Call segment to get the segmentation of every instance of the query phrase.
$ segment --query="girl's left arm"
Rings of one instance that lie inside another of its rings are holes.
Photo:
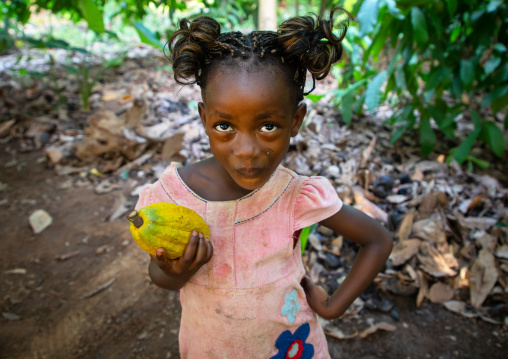
[[[344,205],[336,214],[319,223],[361,246],[350,272],[337,290],[329,297],[323,288],[312,283],[308,276],[302,279],[301,284],[305,291],[309,305],[317,314],[326,319],[335,319],[342,315],[354,301],[371,283],[383,267],[391,252],[393,244],[391,236],[387,230],[375,220],[350,206]]]

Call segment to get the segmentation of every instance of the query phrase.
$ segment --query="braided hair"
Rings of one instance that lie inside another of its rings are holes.
[[[277,32],[269,31],[254,31],[247,35],[240,32],[221,33],[220,23],[210,17],[200,16],[191,21],[183,18],[179,24],[179,28],[168,41],[170,54],[168,58],[171,61],[176,82],[183,85],[197,83],[202,89],[206,87],[207,77],[219,66],[243,67],[248,70],[261,65],[275,65],[287,79],[297,103],[303,100],[303,96],[312,92],[315,87],[315,81],[325,78],[330,71],[332,64],[340,60],[343,50],[341,43],[346,34],[348,22],[343,22],[341,35],[335,36],[332,32],[334,11],[340,10],[352,17],[347,11],[341,8],[336,8],[331,11],[329,20],[311,16],[296,16],[282,23]],[[307,71],[311,74],[313,81],[311,91],[304,92]]]

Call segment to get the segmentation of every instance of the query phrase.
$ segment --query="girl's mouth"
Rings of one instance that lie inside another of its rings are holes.
[[[254,177],[258,176],[263,170],[263,168],[248,167],[245,167],[235,170],[242,175],[242,176],[251,178]]]

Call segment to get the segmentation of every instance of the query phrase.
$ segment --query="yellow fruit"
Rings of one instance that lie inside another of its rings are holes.
[[[189,240],[190,233],[194,230],[203,233],[205,237],[210,238],[210,233],[209,229],[203,218],[194,211],[188,208],[170,203],[159,202],[147,206],[137,211],[133,211],[127,218],[131,221],[130,230],[135,241],[142,249],[150,254],[155,255],[157,248],[165,248],[167,258],[174,259],[180,257],[183,253],[185,246]]]

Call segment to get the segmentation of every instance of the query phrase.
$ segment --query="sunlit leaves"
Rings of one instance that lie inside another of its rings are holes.
[[[150,45],[156,48],[163,48],[163,45],[153,32],[148,29],[143,23],[139,22],[133,22],[132,24],[136,30],[140,39],[142,42]]]
[[[361,6],[357,17],[360,24],[360,31],[359,35],[363,36],[372,32],[377,21],[378,20],[379,2],[378,0],[365,0]]]
[[[87,22],[90,29],[98,33],[103,33],[105,30],[102,12],[97,5],[93,0],[78,0],[78,5],[84,17]]]
[[[429,37],[427,27],[427,25],[424,13],[419,8],[415,6],[411,8],[411,22],[413,29],[415,39],[418,45],[423,46],[429,41]]]
[[[387,79],[387,75],[386,70],[378,74],[372,79],[367,88],[366,93],[366,97],[365,102],[370,112],[374,112],[378,106],[381,98],[381,87]]]

